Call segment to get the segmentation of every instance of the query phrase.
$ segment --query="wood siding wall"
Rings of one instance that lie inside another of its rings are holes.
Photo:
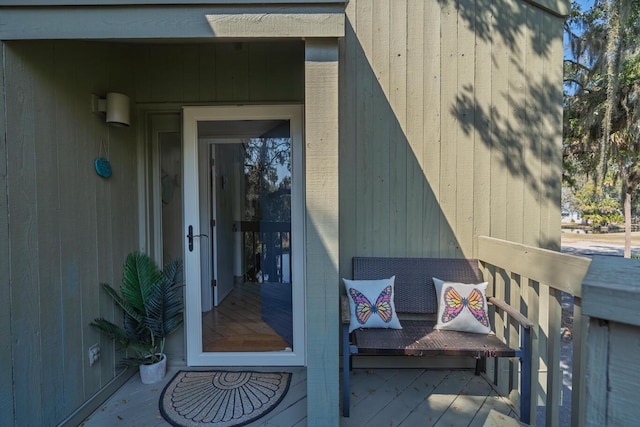
[[[132,71],[135,78],[136,102],[141,104],[148,103],[221,104],[238,102],[249,103],[258,103],[281,102],[300,103],[304,102],[304,44],[301,40],[287,42],[249,42],[182,44],[155,44],[130,47]]]
[[[559,248],[560,190],[561,182],[562,20],[521,0],[495,0],[491,2],[472,0],[351,0],[347,7],[347,27],[341,50],[340,207],[340,250],[342,278],[350,276],[350,259],[354,256],[404,256],[469,257],[477,255],[477,236],[486,235],[547,248]]]
[[[12,373],[12,382],[3,383],[3,393],[12,390],[16,425],[51,425],[64,418],[114,376],[114,348],[88,325],[91,320],[101,314],[113,318],[112,305],[99,290],[99,282],[117,283],[125,253],[138,247],[135,130],[106,128],[104,118],[93,114],[90,108],[90,94],[108,89],[129,93],[132,87],[126,76],[110,65],[110,56],[99,50],[73,48],[69,45],[50,43],[4,44],[4,91],[7,99],[5,124],[8,206],[9,273],[3,286],[9,293],[5,303],[12,318],[2,327],[11,333],[0,351],[3,355],[10,354],[12,365],[1,370]],[[101,140],[105,145],[114,170],[110,180],[100,179],[93,169],[93,161],[98,156]],[[100,342],[102,349],[101,362],[90,369],[86,355],[89,347]],[[1,412],[2,424],[12,425],[14,421]]]
[[[338,52],[338,40],[307,39],[305,49],[305,87],[306,91],[305,112],[305,197],[306,209],[305,240],[305,267],[307,342],[307,423],[309,427],[339,425],[339,337],[340,332],[339,317],[339,259],[338,253],[339,249],[339,166]]]
[[[11,290],[9,280],[10,275],[9,248],[9,220],[7,166],[6,120],[0,120],[0,325],[4,325],[0,329],[0,385],[0,414],[3,414],[0,421],[11,421],[14,417],[14,397],[12,384],[13,380],[13,367],[11,347],[13,339],[9,325],[11,325]],[[6,117],[6,106],[4,102],[0,102],[0,117]],[[0,81],[4,81],[6,75],[4,67],[0,67]],[[5,53],[3,48],[0,52],[0,62],[4,62]]]
[[[115,317],[112,302],[99,288],[100,281],[119,286],[126,253],[143,247],[138,226],[138,174],[137,141],[145,132],[134,113],[131,128],[106,127],[104,118],[91,113],[89,95],[117,91],[130,95],[133,108],[138,103],[302,102],[304,98],[304,43],[299,42],[261,43],[140,45],[91,42],[8,42],[3,44],[3,79],[7,102],[0,149],[3,160],[0,169],[0,228],[0,275],[6,279],[0,288],[0,319],[4,326],[0,338],[0,425],[54,425],[63,420],[114,377],[114,365],[119,358],[110,342],[88,325],[97,316]],[[114,175],[107,180],[97,177],[92,165],[98,154],[101,140],[106,144]],[[87,354],[89,346],[99,342],[102,349],[100,362],[89,368]],[[184,358],[184,347],[174,342],[175,358]]]

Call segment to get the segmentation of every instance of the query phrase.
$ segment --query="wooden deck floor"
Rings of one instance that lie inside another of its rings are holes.
[[[351,376],[351,417],[341,419],[340,426],[385,426],[421,427],[426,426],[482,426],[492,409],[508,416],[516,417],[507,399],[500,397],[484,378],[473,374],[473,370],[423,369],[353,369]],[[259,284],[245,284],[235,289],[222,306],[203,316],[203,338],[206,348],[211,351],[279,350],[288,344],[260,319]],[[136,427],[169,426],[161,416],[158,405],[161,392],[179,369],[192,369],[174,366],[170,368],[164,381],[153,385],[143,385],[136,374],[128,382],[82,424],[88,427]],[[253,368],[239,368],[266,371],[279,371],[286,370],[293,373],[289,391],[277,408],[249,426],[266,426],[299,427],[306,426],[307,386],[305,368]]]
[[[425,426],[483,426],[491,410],[516,418],[514,411],[508,400],[498,395],[483,377],[474,375],[472,371],[409,369],[354,369],[352,373],[352,401],[350,418],[341,418],[341,426],[365,426],[369,427],[384,426],[420,427]],[[158,407],[159,398],[164,386],[179,369],[172,366],[164,382],[153,385],[142,385],[137,374],[81,425],[89,427],[118,426],[128,427],[168,426],[161,416]],[[286,396],[277,408],[249,426],[264,426],[301,427],[307,425],[306,412],[306,373],[304,368],[285,369],[293,373],[291,386]],[[284,368],[274,368],[270,370],[281,370]]]

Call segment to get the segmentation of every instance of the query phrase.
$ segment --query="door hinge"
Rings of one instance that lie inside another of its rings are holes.
[[[211,227],[215,227],[216,223],[216,220],[215,219],[211,219],[210,224]]]
[[[217,286],[217,281],[214,279],[212,279],[211,282],[211,287],[214,288]]]

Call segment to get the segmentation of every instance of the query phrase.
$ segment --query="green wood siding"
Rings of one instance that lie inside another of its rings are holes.
[[[451,1],[393,1],[351,0],[347,6],[346,36],[341,45],[340,224],[340,276],[350,276],[350,260],[354,255],[468,257],[477,255],[477,236],[487,235],[548,248],[559,248],[559,212],[561,173],[562,20],[529,3],[518,0],[499,0],[489,4],[475,0]]]
[[[307,426],[339,426],[339,298],[338,253],[339,247],[338,216],[338,177],[338,41],[316,39],[305,41],[305,198],[306,208],[305,253],[307,345]]]
[[[135,79],[135,99],[137,103],[218,103],[241,102],[253,103],[272,102],[286,102],[299,103],[304,101],[304,44],[300,41],[288,42],[251,42],[184,44],[146,44],[131,46],[128,51],[130,56],[128,63],[130,70],[130,77]]]
[[[0,330],[0,383],[6,386],[0,387],[0,413],[2,417],[1,421],[5,420],[12,422],[14,415],[13,374],[12,354],[11,350],[12,344],[11,326],[11,291],[10,282],[6,279],[10,277],[9,246],[9,219],[8,215],[7,154],[6,121],[0,119],[0,277],[5,278],[0,285],[0,325],[4,325]],[[5,117],[7,107],[3,101],[0,105],[0,117]],[[4,68],[0,67],[0,81],[4,81],[6,73]],[[0,53],[0,58],[4,64],[5,53],[3,49]]]
[[[102,364],[89,368],[86,356],[87,347],[101,341],[98,333],[89,327],[89,321],[101,314],[98,308],[105,295],[99,292],[98,282],[116,282],[113,265],[119,269],[126,252],[137,248],[137,207],[135,131],[107,129],[103,119],[91,113],[87,96],[100,87],[106,87],[109,67],[106,56],[92,49],[77,49],[65,44],[44,42],[38,43],[5,45],[5,89],[7,98],[12,100],[7,109],[7,174],[9,213],[10,274],[6,276],[10,285],[11,343],[13,366],[16,425],[47,425],[63,419],[113,377],[112,350],[103,341]],[[98,154],[100,140],[106,141],[115,174],[109,181],[99,179],[93,170],[93,160]],[[110,244],[103,241],[104,230],[113,231],[115,236]],[[113,75],[110,84],[126,91],[126,86]],[[110,245],[110,254],[98,253],[97,248]],[[104,362],[112,366],[107,370],[100,369]]]
[[[0,289],[0,318],[6,326],[0,334],[0,368],[2,384],[15,384],[0,391],[0,424],[8,425],[54,425],[72,413],[114,377],[114,363],[120,358],[109,341],[88,325],[95,316],[116,317],[112,302],[99,288],[101,281],[119,286],[125,254],[144,246],[140,240],[137,141],[144,133],[134,105],[159,103],[300,102],[304,100],[304,43],[300,41],[217,44],[134,44],[94,42],[28,41],[4,43],[4,88],[8,101],[0,149],[3,160],[0,171],[0,229],[9,238],[0,239],[0,274],[8,279]],[[132,104],[132,126],[128,128],[107,127],[103,117],[91,113],[90,94],[104,95],[108,90],[129,94]],[[114,175],[106,181],[95,174],[92,162],[98,155],[101,140],[106,144]],[[101,344],[101,362],[89,368],[87,349],[96,342]],[[184,347],[171,342],[177,360],[184,359]]]

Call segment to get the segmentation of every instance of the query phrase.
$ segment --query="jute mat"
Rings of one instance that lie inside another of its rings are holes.
[[[163,390],[159,400],[160,411],[165,420],[174,426],[187,427],[209,425],[219,427],[242,426],[258,419],[276,407],[284,397],[289,387],[292,373],[282,373],[243,371],[217,371],[179,371]]]

